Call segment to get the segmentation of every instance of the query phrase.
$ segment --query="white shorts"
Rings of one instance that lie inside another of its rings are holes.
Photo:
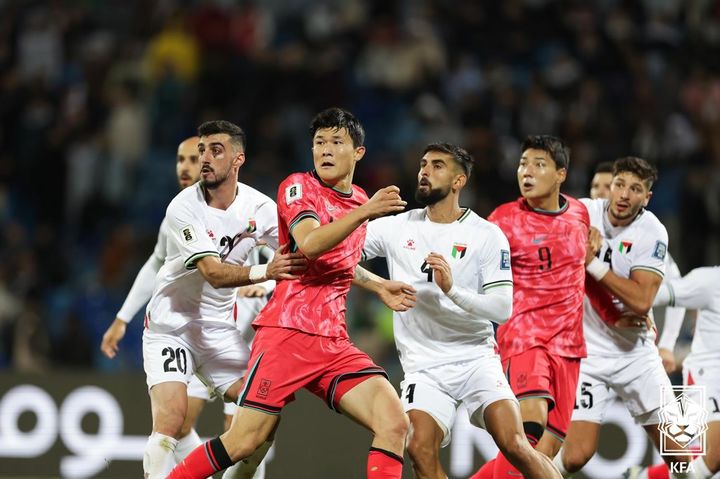
[[[581,360],[575,405],[572,421],[586,421],[596,423],[602,423],[607,409],[617,396],[622,400],[628,411],[638,424],[642,426],[660,423],[659,409],[662,405],[662,387],[671,387],[671,383],[663,367],[661,359],[657,351],[650,350],[646,353],[625,357],[589,356]]]
[[[187,393],[188,397],[197,398],[206,401],[211,401],[215,399],[215,395],[211,393],[207,386],[194,374],[187,386]]]
[[[690,354],[683,363],[683,374],[684,384],[688,385],[692,384],[705,387],[706,406],[708,414],[707,421],[709,422],[720,421],[720,359],[696,359]]]
[[[177,381],[188,384],[194,373],[218,395],[222,397],[229,387],[242,378],[246,370],[250,349],[234,325],[210,324],[199,321],[192,321],[176,331],[168,333],[152,332],[146,329],[143,334],[143,358],[148,387],[164,382]]]
[[[487,355],[471,360],[443,365],[407,374],[401,384],[401,398],[405,411],[420,410],[429,414],[436,420],[444,435],[441,447],[447,446],[451,438],[451,428],[454,423],[457,408],[461,402],[467,409],[472,425],[485,428],[484,411],[487,406],[497,401],[506,399],[518,402],[509,385],[503,372],[499,356],[492,352]]]

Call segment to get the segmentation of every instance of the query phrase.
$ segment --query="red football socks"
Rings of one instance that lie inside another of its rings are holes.
[[[371,447],[368,455],[367,470],[367,479],[400,479],[402,475],[403,462],[403,458],[391,452],[379,448]]]

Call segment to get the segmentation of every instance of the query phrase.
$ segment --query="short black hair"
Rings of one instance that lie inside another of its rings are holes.
[[[423,156],[430,151],[435,152],[440,152],[445,153],[453,157],[453,158],[461,167],[468,178],[470,177],[474,163],[474,158],[464,149],[455,145],[447,143],[431,143],[424,148]]]
[[[310,134],[312,139],[319,129],[332,129],[339,130],[345,128],[352,140],[354,147],[359,147],[364,145],[365,132],[359,120],[353,114],[346,110],[337,107],[333,107],[322,111],[314,117],[310,125]]]
[[[230,136],[230,141],[241,150],[244,151],[246,143],[246,135],[242,128],[231,122],[224,120],[213,120],[202,123],[198,128],[197,133],[199,137],[217,134],[226,134]]]
[[[594,170],[594,174],[597,174],[608,173],[612,174],[613,170],[613,162],[607,161],[603,162],[601,162],[597,164]]]
[[[545,151],[555,163],[557,169],[567,169],[569,165],[570,155],[570,150],[562,140],[556,137],[549,135],[531,135],[526,137],[521,146],[521,151],[523,152],[529,149],[535,149]]]
[[[658,173],[657,168],[642,158],[632,156],[628,156],[617,159],[613,164],[612,176],[616,176],[621,173],[629,172],[639,177],[646,185],[650,190],[658,177]]]

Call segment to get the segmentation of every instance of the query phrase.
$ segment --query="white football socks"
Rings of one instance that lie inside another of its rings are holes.
[[[253,454],[241,460],[226,470],[222,477],[225,479],[264,479],[265,473],[265,465],[261,462],[274,442],[267,441],[257,448]]]
[[[557,468],[563,477],[564,478],[569,478],[573,475],[566,470],[562,460],[562,448],[555,456],[553,459],[553,463]]]
[[[146,479],[165,479],[169,474],[175,465],[174,452],[178,442],[177,440],[169,436],[154,432],[149,437],[145,448],[143,460],[143,467]]]
[[[202,441],[199,436],[195,429],[193,427],[187,435],[183,437],[178,440],[177,445],[174,451],[174,456],[176,463],[180,463],[190,452],[198,446],[202,445]]]

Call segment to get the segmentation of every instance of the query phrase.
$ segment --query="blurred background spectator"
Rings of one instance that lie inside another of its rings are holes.
[[[240,124],[248,134],[248,157],[240,179],[274,197],[278,183],[290,172],[311,168],[307,126],[314,112],[335,104],[354,111],[366,125],[368,153],[356,173],[356,182],[370,192],[395,182],[411,200],[421,148],[430,141],[450,141],[466,146],[478,164],[463,202],[482,215],[518,195],[515,174],[520,140],[529,133],[552,133],[566,139],[573,151],[566,193],[584,197],[594,164],[632,153],[657,163],[661,174],[651,206],[669,228],[671,250],[683,272],[700,265],[720,263],[720,0],[516,0],[469,2],[430,0],[266,0],[260,1],[182,0],[78,2],[0,1],[0,367],[24,371],[71,367],[117,370],[141,370],[140,321],[136,320],[121,345],[124,353],[113,362],[103,359],[98,348],[102,332],[112,320],[135,275],[151,251],[165,207],[175,193],[174,147],[203,120],[224,118]],[[391,368],[395,364],[390,315],[374,301],[359,300],[354,292],[347,319],[355,340]]]

